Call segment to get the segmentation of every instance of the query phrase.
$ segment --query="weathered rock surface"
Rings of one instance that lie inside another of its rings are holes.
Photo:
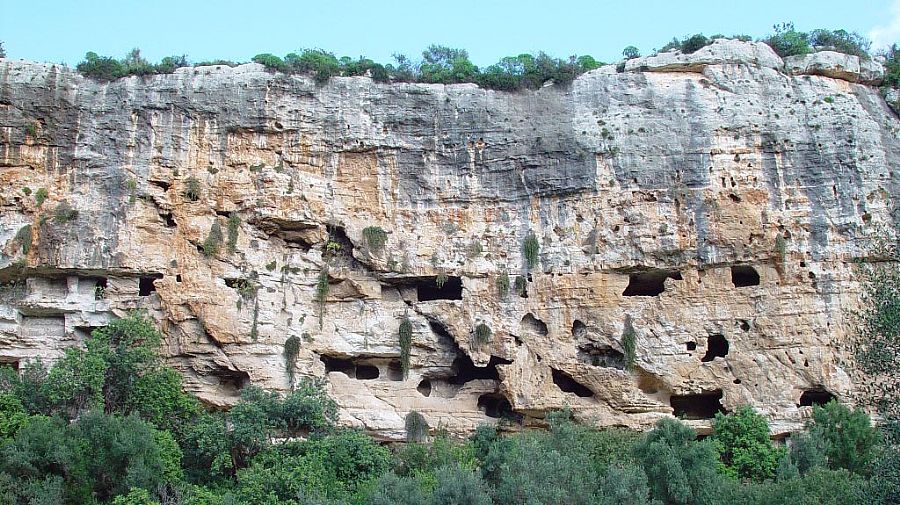
[[[834,76],[793,76],[760,44],[720,42],[670,64],[666,55],[629,62],[623,74],[603,69],[583,75],[568,87],[518,93],[487,92],[472,85],[377,84],[366,78],[337,78],[320,87],[309,78],[270,74],[258,65],[189,68],[167,75],[97,84],[61,66],[0,60],[0,281],[24,280],[22,292],[7,286],[0,295],[0,361],[18,362],[39,356],[51,361],[98,326],[132,308],[144,308],[161,323],[169,363],[183,372],[188,389],[211,405],[228,405],[246,383],[287,390],[283,344],[291,335],[302,339],[297,374],[326,377],[344,421],[388,438],[402,437],[403,415],[417,409],[433,425],[461,433],[502,416],[537,425],[547,411],[568,405],[586,423],[645,427],[676,410],[702,428],[715,410],[750,403],[770,418],[777,433],[799,427],[813,402],[829,395],[851,402],[856,388],[841,359],[859,297],[852,260],[866,253],[864,229],[892,222],[900,167],[899,123],[876,89]],[[399,324],[407,316],[413,324],[411,368],[406,379],[400,370]],[[381,226],[389,236],[383,249],[370,248],[362,232],[368,226]],[[523,255],[523,240],[533,232],[540,245],[538,263],[530,269]],[[225,236],[216,255],[201,251],[215,222]],[[633,334],[636,345],[635,369],[628,371],[623,343]],[[53,217],[63,201],[78,211],[75,219]],[[475,337],[479,323],[491,328],[487,343]],[[501,296],[497,280],[509,275],[509,292]],[[230,215],[236,236],[233,253],[228,248]],[[40,187],[49,195],[41,205],[34,198]],[[323,271],[330,289],[316,291]],[[185,195],[198,186],[196,202]]]
[[[804,55],[790,56],[784,59],[785,68],[790,73],[802,75],[818,75],[872,85],[880,84],[884,76],[883,66],[878,62],[871,59],[864,59],[854,55],[849,55],[832,51],[820,51]]]

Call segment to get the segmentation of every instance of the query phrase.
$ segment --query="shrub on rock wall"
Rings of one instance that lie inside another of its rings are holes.
[[[406,437],[408,442],[424,442],[428,434],[429,426],[423,415],[416,411],[410,411],[405,418],[405,423]]]

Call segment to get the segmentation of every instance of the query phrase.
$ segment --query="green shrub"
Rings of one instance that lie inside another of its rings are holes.
[[[218,222],[214,222],[207,236],[202,245],[202,251],[205,257],[210,257],[216,256],[219,253],[223,238],[221,227]]]
[[[504,269],[496,280],[496,284],[498,291],[499,296],[501,299],[506,298],[510,288],[510,279],[508,274]]]
[[[363,229],[363,237],[370,250],[377,253],[383,249],[387,241],[387,234],[385,230],[377,226],[369,226]]]
[[[453,49],[445,46],[431,45],[422,54],[423,61],[419,68],[419,78],[422,82],[450,84],[454,83],[469,82],[477,76],[478,68],[469,59],[467,51],[460,49]]]
[[[629,45],[624,49],[622,54],[625,59],[632,59],[640,57],[640,52],[637,47]]]
[[[288,72],[288,65],[279,57],[269,53],[261,53],[263,54],[258,54],[251,59],[254,62],[264,65],[267,69],[280,72]]]
[[[540,245],[537,238],[533,233],[529,233],[526,237],[523,244],[523,254],[526,261],[526,265],[530,269],[534,268],[538,263],[539,257]]]
[[[806,54],[810,53],[812,49],[809,43],[809,37],[806,33],[795,31],[793,23],[783,23],[774,26],[774,34],[763,40],[767,44],[782,58],[789,56]]]
[[[730,476],[761,482],[775,477],[775,471],[784,454],[784,449],[775,447],[771,440],[767,421],[749,406],[741,406],[734,412],[727,415],[718,412],[713,423],[714,432],[711,439],[720,459],[724,473]]]
[[[20,243],[21,247],[22,253],[26,255],[28,254],[31,248],[33,241],[32,225],[25,225],[19,229],[15,236],[15,240]]]
[[[48,191],[43,187],[38,189],[35,193],[35,202],[38,207],[42,206],[43,202],[47,199],[48,195]]]
[[[26,186],[21,189],[22,193],[26,195],[24,196],[30,196],[32,192],[31,188]]]
[[[524,297],[526,295],[527,285],[527,279],[523,276],[516,276],[514,283],[514,287],[516,292],[520,297]]]
[[[475,340],[476,344],[480,345],[484,345],[490,342],[492,338],[492,331],[489,326],[482,322],[477,325],[474,330]]]
[[[299,56],[294,53],[288,54],[285,58],[285,64],[289,67],[291,71],[303,73],[311,73],[317,83],[322,84],[328,81],[331,77],[341,75],[342,70],[342,66],[334,54],[320,49],[306,49]],[[361,64],[352,67],[351,71],[361,71],[362,63],[358,62]],[[348,74],[351,75],[362,75],[360,74]]]
[[[885,59],[884,62],[884,86],[897,88],[900,87],[900,48],[897,44],[893,44],[882,53]]]
[[[292,335],[285,340],[283,354],[285,361],[285,367],[290,388],[293,389],[294,385],[294,380],[296,369],[296,364],[300,349],[300,339],[296,336]]]
[[[438,272],[435,278],[435,282],[438,289],[442,289],[446,282],[450,279],[445,271],[442,270]]]
[[[808,37],[811,45],[818,47],[822,47],[846,54],[853,55],[866,59],[870,58],[869,51],[871,47],[871,42],[864,37],[854,32],[849,32],[841,29],[837,30],[817,29],[809,33]]]
[[[58,224],[65,224],[75,220],[78,216],[78,211],[65,201],[58,204],[54,210],[53,221]]]
[[[79,63],[76,67],[78,72],[87,77],[102,81],[111,81],[117,79],[126,75],[125,68],[121,62],[111,57],[102,57],[93,52],[88,52],[85,56],[85,60]]]
[[[406,438],[407,442],[415,442],[419,443],[424,442],[427,437],[429,429],[428,423],[420,413],[416,411],[410,411],[405,418],[405,424]]]
[[[665,503],[676,504],[707,503],[715,503],[721,481],[717,476],[718,457],[710,440],[697,441],[695,431],[678,420],[665,418],[659,421],[654,429],[647,433],[635,447],[635,455],[647,475],[652,497]]]
[[[130,413],[135,413],[145,420],[153,424],[160,429],[169,429],[178,434],[183,433],[200,412],[199,402],[192,396],[187,394],[183,391],[181,374],[173,369],[166,367],[148,371],[136,378],[127,391],[124,410]]]
[[[689,37],[682,42],[681,47],[681,51],[685,54],[690,54],[712,43],[714,41],[701,34],[696,34]]]
[[[229,215],[227,225],[227,236],[226,249],[229,254],[233,254],[236,250],[236,245],[238,237],[239,227],[241,221],[239,215],[235,212],[231,212]]]
[[[873,467],[880,439],[878,431],[871,423],[869,417],[861,410],[852,410],[833,400],[824,406],[814,406],[812,419],[807,428],[810,436],[820,441],[828,467],[833,470],[844,469],[856,474],[869,475]]]
[[[622,338],[622,345],[624,353],[625,363],[625,369],[628,371],[633,371],[636,363],[636,333],[634,329],[630,315],[627,315],[625,320]]]
[[[0,447],[8,439],[14,437],[19,430],[28,423],[29,416],[20,399],[11,393],[0,393]]]
[[[201,195],[201,188],[199,180],[192,176],[185,180],[184,196],[190,201],[195,202],[199,200]]]
[[[400,350],[401,368],[404,380],[408,377],[408,373],[410,368],[410,364],[412,337],[412,324],[409,318],[405,317],[400,324],[398,332],[398,337]]]

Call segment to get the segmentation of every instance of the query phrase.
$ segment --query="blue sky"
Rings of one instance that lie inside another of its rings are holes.
[[[417,57],[428,44],[437,43],[467,49],[477,65],[489,65],[503,56],[542,50],[554,55],[590,54],[600,60],[615,61],[625,46],[634,44],[645,54],[665,44],[671,37],[697,33],[747,34],[758,37],[769,33],[774,22],[793,21],[798,29],[843,28],[873,37],[877,46],[900,39],[900,0],[753,0],[719,0],[543,1],[445,0],[440,2],[355,0],[339,1],[189,1],[152,0],[82,1],[0,0],[0,35],[9,57],[75,64],[89,51],[120,57],[135,46],[152,62],[172,54],[186,54],[191,62],[218,58],[245,61],[257,53],[268,52],[280,55],[302,48],[319,47],[340,55],[364,56],[387,63],[395,51]]]

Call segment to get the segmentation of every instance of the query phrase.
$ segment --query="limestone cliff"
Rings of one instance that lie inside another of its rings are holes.
[[[378,84],[367,78],[335,78],[322,86],[305,77],[271,74],[259,65],[183,68],[170,75],[96,83],[58,65],[0,60],[0,282],[0,361],[16,363],[39,356],[50,362],[96,327],[132,308],[145,308],[161,324],[169,363],[183,372],[188,389],[210,405],[228,406],[247,383],[283,390],[289,388],[283,345],[291,336],[301,339],[296,374],[326,377],[344,420],[388,439],[403,436],[403,415],[416,409],[433,425],[461,433],[504,416],[524,425],[540,425],[546,411],[568,405],[586,423],[643,427],[676,411],[702,428],[715,411],[749,403],[769,417],[777,433],[799,427],[811,404],[831,396],[852,402],[854,383],[841,360],[858,298],[852,259],[865,254],[864,230],[893,222],[893,200],[900,190],[900,123],[874,87],[882,72],[877,64],[830,53],[784,62],[763,44],[720,41],[691,55],[668,53],[590,71],[568,86],[517,93],[489,91],[470,85]],[[404,379],[397,329],[407,316],[412,325],[410,370]],[[532,266],[522,252],[533,236],[539,251]],[[377,228],[386,231],[386,243],[379,248]],[[627,347],[635,342],[633,369]]]

